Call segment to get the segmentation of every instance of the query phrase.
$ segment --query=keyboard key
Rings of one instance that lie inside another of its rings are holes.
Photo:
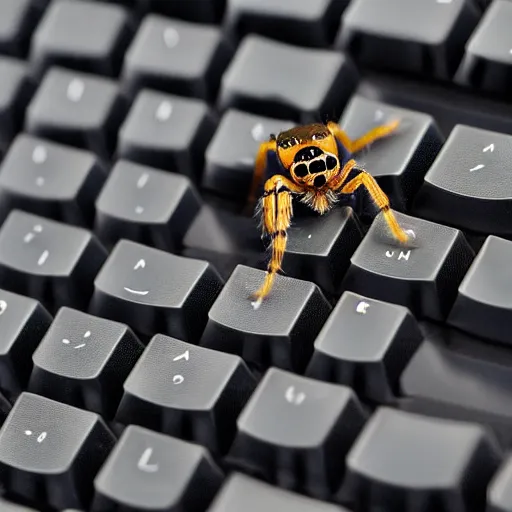
[[[508,163],[512,157],[512,135],[456,124],[432,166],[425,176],[425,181],[414,201],[412,210],[415,215],[477,233],[503,235],[512,235],[512,228],[502,220],[508,216],[512,205],[512,177],[508,169]]]
[[[347,387],[326,383],[292,374],[272,367],[265,375],[238,419],[238,432],[226,460],[231,465],[258,476],[264,480],[291,490],[303,492],[313,497],[327,499],[340,484],[343,474],[345,456],[366,421],[366,414],[353,391]],[[306,469],[313,463],[315,467],[314,472]]]
[[[348,4],[348,0],[287,0],[279,2],[272,0],[229,0],[227,4],[227,8],[224,22],[227,30],[239,40],[248,34],[255,33],[265,36],[301,46],[326,47],[331,45],[337,32],[340,17],[344,8]]]
[[[202,444],[214,455],[224,454],[231,443],[236,432],[236,422],[238,415],[256,386],[256,382],[243,361],[237,356],[203,348],[160,334],[154,336],[124,384],[124,395],[117,412],[116,421],[122,424],[137,424],[176,437]],[[208,368],[207,373],[202,370]]]
[[[365,168],[377,181],[390,200],[392,208],[403,212],[408,211],[413,198],[422,184],[424,176],[444,143],[444,137],[432,116],[418,111],[397,107],[393,105],[368,99],[360,95],[354,95],[345,109],[339,124],[354,141],[375,127],[396,119],[400,120],[401,126],[393,135],[381,141],[374,142],[369,148],[355,154],[355,158],[361,161]]]
[[[489,236],[484,243],[459,287],[457,298],[448,318],[448,322],[455,327],[465,330],[471,334],[502,343],[510,344],[509,327],[512,316],[512,310],[508,296],[512,280],[508,272],[509,261],[512,256],[512,242],[495,236]]]
[[[33,91],[33,87],[28,78],[26,65],[23,61],[9,57],[0,56],[0,82],[2,85],[0,89],[0,158],[6,153],[12,140],[22,127],[24,114],[26,105]],[[0,23],[2,22],[0,13]]]
[[[248,113],[235,109],[229,109],[222,117],[205,153],[205,165],[201,185],[206,189],[244,204],[248,196],[253,175],[256,156],[261,142],[268,140],[271,134],[276,134],[291,128],[296,124],[291,122]],[[270,162],[277,171],[277,162]]]
[[[398,246],[388,233],[387,225],[381,214],[376,217],[367,234],[352,256],[351,265],[343,282],[343,288],[372,298],[405,306],[416,316],[436,320],[444,320],[452,306],[457,294],[458,287],[475,256],[474,252],[462,232],[456,229],[396,212],[397,220],[405,230],[410,229],[415,233],[414,245],[410,248]]]
[[[214,115],[210,112],[207,104],[200,100],[175,96],[144,89],[139,93],[119,131],[118,138],[117,153],[118,157],[128,159],[142,164],[183,174],[193,179],[200,178],[204,163],[204,152],[215,130],[216,122]]]
[[[55,65],[108,76],[115,76],[119,73],[124,52],[128,45],[130,36],[128,25],[128,12],[120,6],[87,0],[59,0],[50,4],[31,39],[30,61],[32,69],[38,77],[42,77],[45,71]],[[90,27],[94,27],[93,37]]]
[[[348,512],[336,505],[318,500],[282,489],[238,472],[232,472],[216,496],[211,506],[207,512],[247,512],[276,511],[280,510],[284,512]]]
[[[125,56],[122,73],[123,87],[131,97],[142,89],[147,88],[183,96],[194,97],[212,102],[217,93],[221,77],[232,54],[232,50],[223,38],[219,27],[188,22],[149,13],[143,20]]]
[[[512,456],[508,455],[504,460],[502,464],[490,482],[487,495],[487,506],[486,510],[489,512],[505,512],[512,509],[512,484],[511,480],[512,476]]]
[[[32,354],[50,326],[52,318],[42,304],[31,298],[0,289],[0,327],[2,334],[0,349],[0,392],[13,403],[26,386],[32,369]]]
[[[326,111],[333,117],[339,116],[346,102],[355,89],[358,79],[357,71],[349,58],[341,53],[331,50],[304,48],[294,46],[257,35],[250,34],[244,38],[223,77],[218,103],[223,111],[233,108],[264,116],[286,119],[299,123],[307,123],[320,120]],[[315,77],[315,81],[305,80],[305,72],[308,76]]]
[[[206,450],[200,446],[170,437],[137,426],[130,425],[124,431],[117,444],[94,480],[95,498],[91,508],[91,512],[129,508],[133,510],[160,511],[183,510],[205,510],[222,484],[223,474]]]
[[[50,328],[33,354],[34,366],[29,383],[28,390],[55,400],[97,413],[108,419],[112,418],[122,396],[124,382],[143,350],[143,346],[127,325],[96,317],[64,306],[58,312]]]
[[[472,1],[465,0],[423,1],[419,3],[413,3],[408,0],[391,0],[384,2],[377,0],[353,0],[343,14],[336,46],[351,55],[361,66],[410,73],[442,80],[451,79],[463,55],[465,44],[479,20],[480,13]]]
[[[0,166],[0,219],[4,220],[13,209],[19,209],[70,224],[87,227],[91,226],[94,216],[94,202],[105,180],[105,170],[93,153],[57,143],[21,132],[15,139]]]
[[[402,306],[375,300],[350,292],[345,292],[337,304],[315,341],[315,351],[307,368],[306,376],[344,385],[351,387],[362,397],[377,403],[392,403],[399,394],[399,377],[424,338],[417,322],[408,309]]]
[[[512,83],[510,76],[512,71],[512,63],[511,58],[512,42],[509,36],[509,21],[512,15],[512,5],[509,0],[494,0],[486,10],[478,26],[471,36],[466,46],[465,53],[454,79],[457,84],[471,87],[475,92],[479,90],[494,93],[506,94],[509,90]]]
[[[55,508],[78,507],[87,507],[93,492],[93,479],[115,443],[115,438],[101,418],[97,414],[54,401],[44,397],[25,392],[21,394],[0,430],[0,474],[8,492],[18,495],[33,502],[46,503]]]
[[[101,159],[108,160],[112,154],[115,143],[115,133],[124,114],[124,105],[119,95],[116,83],[106,78],[53,66],[45,75],[27,110],[25,121],[25,130],[34,135],[95,152]]]
[[[394,510],[405,510],[405,503],[415,503],[415,509],[433,512],[441,507],[448,512],[455,512],[460,510],[475,511],[485,509],[486,487],[493,473],[501,462],[502,454],[494,438],[482,425],[429,418],[380,406],[369,420],[347,457],[347,476],[337,499],[345,505],[357,510],[364,506],[366,510],[385,503]]]
[[[0,286],[10,291],[28,296],[40,301],[52,315],[62,306],[67,306],[82,309],[86,308],[93,290],[93,280],[107,256],[106,251],[89,231],[17,210],[13,210],[0,228]]]
[[[238,264],[208,313],[208,321],[201,340],[201,346],[238,355],[258,371],[265,371],[270,365],[300,373],[304,370],[313,351],[314,340],[331,311],[331,307],[318,287],[312,283],[277,274],[272,292],[258,307],[251,301],[250,296],[261,284],[266,272]]]
[[[509,384],[512,378],[512,360],[509,348],[472,337],[459,330],[449,329],[445,327],[425,324],[425,340],[413,356],[400,378],[400,387],[403,398],[399,405],[401,409],[436,417],[476,422],[490,427],[498,437],[501,445],[508,448],[512,448],[512,419],[509,413],[512,403],[512,394]]]
[[[157,333],[167,334],[185,341],[196,342],[201,335],[207,320],[207,314],[222,286],[222,281],[213,267],[207,262],[174,255],[161,250],[125,240],[120,240],[116,245],[94,281],[95,291],[89,307],[89,313],[129,324],[143,340]]]
[[[107,181],[96,202],[95,232],[107,247],[112,247],[121,239],[125,239],[172,252],[176,251],[181,245],[183,237],[200,209],[202,199],[187,177],[119,159],[111,170]]]

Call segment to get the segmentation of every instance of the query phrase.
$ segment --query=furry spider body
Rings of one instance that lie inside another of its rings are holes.
[[[358,166],[351,156],[373,142],[389,135],[395,131],[398,126],[398,122],[376,127],[357,140],[352,141],[334,121],[326,124],[316,123],[292,128],[277,135],[262,143],[257,154],[254,175],[248,202],[249,208],[254,208],[255,195],[264,177],[269,153],[274,153],[284,173],[273,175],[266,180],[263,194],[259,201],[258,210],[262,218],[262,237],[269,236],[272,251],[264,282],[260,288],[253,296],[255,307],[268,295],[271,290],[275,276],[280,270],[286,247],[287,233],[293,213],[292,208],[292,196],[296,198],[321,215],[329,211],[336,203],[341,195],[352,194],[361,186],[366,188],[370,196],[382,212],[395,239],[404,244],[410,237],[400,226],[390,208],[388,199],[370,174]]]

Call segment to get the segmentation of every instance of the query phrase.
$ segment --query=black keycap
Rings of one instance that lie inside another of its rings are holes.
[[[512,308],[508,297],[512,279],[508,271],[509,264],[512,257],[512,242],[495,236],[489,236],[484,243],[459,287],[457,298],[448,318],[449,324],[478,336],[510,345],[509,327],[512,316]]]
[[[479,11],[473,2],[465,0],[451,0],[412,2],[408,0],[391,0],[384,2],[377,0],[353,0],[343,14],[336,47],[348,52],[360,65],[393,71],[402,71],[443,80],[451,79],[463,55],[465,44],[479,20]]]
[[[205,511],[222,484],[223,474],[204,447],[157,433],[147,429],[132,425],[127,427],[94,481],[95,495],[91,510],[96,511],[129,509],[151,511]]]
[[[475,256],[474,252],[462,232],[456,229],[400,213],[395,211],[396,218],[403,228],[414,232],[415,239],[409,248],[401,246],[393,239],[381,213],[376,217],[367,234],[351,258],[351,265],[343,282],[343,288],[376,299],[403,305],[409,308],[415,316],[437,320],[444,320],[456,297],[458,287]]]
[[[239,40],[249,33],[256,33],[265,36],[301,46],[326,47],[331,45],[338,29],[340,16],[349,0],[286,0],[278,2],[274,0],[239,0],[237,1],[228,1],[224,23],[231,34]]]
[[[307,368],[306,376],[349,386],[357,391],[358,396],[380,403],[391,403],[399,394],[399,377],[423,339],[423,335],[415,319],[407,308],[402,306],[375,300],[350,292],[345,292],[337,304],[315,341],[315,351]]]
[[[52,321],[52,317],[40,303],[33,299],[1,289],[0,294],[0,327],[2,334],[0,350],[0,392],[13,403],[26,386],[32,369],[32,354],[48,329]]]
[[[116,132],[124,113],[124,103],[118,93],[118,85],[110,79],[85,73],[57,67],[53,67],[45,75],[27,110],[25,121],[25,130],[32,134],[93,151],[103,159],[108,160],[112,153],[115,143]]]
[[[160,90],[169,93],[212,101],[216,96],[221,77],[232,54],[232,50],[225,41],[219,27],[194,23],[152,14],[144,18],[125,56],[122,73],[123,86],[128,94],[132,96],[142,89],[147,88]]]
[[[137,424],[176,437],[202,444],[214,455],[223,454],[232,442],[236,429],[236,419],[257,384],[243,361],[237,356],[203,348],[162,335],[156,335],[150,342],[124,384],[124,395],[116,415],[116,421],[122,424]],[[202,370],[208,368],[207,372]]]
[[[339,52],[328,49],[303,48],[272,40],[262,36],[249,34],[241,42],[233,59],[223,76],[218,103],[222,110],[234,108],[265,116],[285,119],[300,123],[305,123],[322,120],[326,112],[333,117],[339,116],[347,100],[354,91],[358,80],[357,71],[349,57]],[[313,81],[305,79],[306,76],[314,77]]]
[[[208,313],[208,322],[201,340],[201,346],[239,355],[252,367],[261,371],[271,366],[302,372],[313,351],[314,340],[331,311],[331,307],[318,287],[312,283],[282,275],[277,275],[270,295],[259,306],[249,298],[261,285],[265,276],[264,271],[238,264]]]
[[[282,266],[284,275],[310,281],[318,285],[328,297],[341,295],[341,284],[346,272],[350,265],[350,259],[362,239],[362,231],[356,216],[351,208],[344,207],[334,209],[321,217],[317,215],[298,217],[293,222],[293,226],[289,231],[286,251]]]
[[[0,3],[0,53],[21,57],[26,55],[32,33],[41,15],[41,11],[40,6],[36,0],[3,0]]]
[[[63,305],[82,309],[86,308],[93,290],[93,280],[107,256],[106,252],[94,235],[82,228],[72,226],[17,210],[13,210],[0,228],[0,286],[7,290],[37,299],[53,314]]]
[[[116,245],[94,281],[95,291],[89,307],[90,313],[128,324],[144,339],[158,333],[167,334],[185,341],[196,342],[201,335],[207,320],[207,314],[222,286],[222,281],[215,270],[208,262],[181,257],[163,251],[126,240],[120,240]]]
[[[354,392],[347,387],[326,383],[296,375],[272,367],[265,375],[238,419],[238,433],[227,457],[228,463],[282,487],[302,492],[317,498],[327,499],[340,484],[343,474],[345,456],[365,422],[367,416]]]
[[[12,209],[19,209],[70,224],[87,227],[91,226],[94,218],[94,202],[105,180],[105,170],[93,153],[23,133],[21,133],[14,140],[0,166],[0,219],[4,220]]]
[[[59,0],[50,4],[32,37],[30,54],[31,68],[38,77],[42,76],[46,70],[55,65],[108,76],[115,76],[119,73],[124,52],[128,45],[130,36],[128,25],[128,13],[123,7],[89,0]],[[91,27],[95,27],[92,35]]]
[[[222,19],[226,0],[189,0],[185,1],[153,0],[147,0],[148,7],[151,11],[161,13],[172,18],[178,18],[195,22],[210,23],[219,23]]]
[[[385,503],[387,511],[405,512],[414,503],[413,509],[434,512],[441,509],[450,512],[464,510],[474,512],[484,509],[487,484],[501,461],[502,453],[494,437],[482,425],[430,418],[381,406],[371,417],[346,458],[347,472],[344,484],[336,498],[351,509],[368,511]]]
[[[375,179],[390,199],[391,207],[400,211],[408,211],[411,201],[422,184],[424,175],[429,169],[444,142],[444,138],[433,117],[422,112],[397,107],[387,103],[368,99],[361,95],[354,95],[345,109],[339,124],[354,141],[373,128],[397,119],[402,123],[398,130],[384,140],[374,142],[370,147],[353,155]]]
[[[111,247],[121,239],[128,239],[139,243],[174,252],[180,247],[184,236],[200,209],[202,201],[197,191],[187,177],[119,159],[111,170],[106,183],[98,197],[96,204],[95,231],[106,246]]]
[[[274,486],[262,481],[234,471],[225,481],[207,512],[249,512],[273,511],[294,512],[347,512],[346,510],[336,505],[318,500]]]
[[[489,343],[481,339],[472,337],[458,330],[426,324],[425,333],[425,340],[414,355],[401,376],[400,387],[403,398],[399,405],[401,409],[437,417],[475,422],[486,425],[493,429],[503,447],[512,448],[512,420],[510,412],[512,405],[512,394],[510,387],[512,376],[512,360],[509,348]]]
[[[115,443],[115,438],[101,418],[97,414],[54,401],[44,397],[24,392],[19,397],[0,431],[0,476],[8,492],[19,495],[36,503],[46,503],[55,508],[78,507],[86,507],[93,495],[93,479]]]
[[[215,130],[216,120],[206,104],[202,100],[180,97],[149,90],[144,90],[139,93],[119,131],[118,138],[117,153],[118,157],[128,159],[142,164],[183,174],[193,179],[200,178],[204,162],[204,152]]]
[[[217,129],[206,150],[205,157],[205,165],[201,185],[206,189],[244,204],[248,196],[253,175],[256,156],[261,142],[268,140],[271,134],[277,134],[293,127],[296,123],[248,113],[235,109],[230,109],[222,116]]]
[[[33,86],[30,82],[28,77],[26,64],[22,61],[11,57],[0,56],[0,82],[2,85],[0,89],[0,158],[6,153],[12,140],[21,129],[23,124],[23,118],[26,105],[33,91]]]
[[[455,82],[461,85],[470,87],[474,90],[481,90],[492,93],[507,94],[512,84],[512,63],[510,58],[512,53],[512,43],[509,37],[509,25],[508,21],[512,15],[512,5],[509,0],[495,0],[487,8],[478,26],[471,36],[466,46],[465,54],[455,77]]]
[[[100,414],[107,418],[112,418],[122,396],[124,381],[132,369],[143,350],[143,346],[127,325],[96,317],[64,306],[59,311],[44,338],[33,354],[34,367],[30,379],[28,391]]]
[[[425,181],[414,201],[412,212],[418,216],[455,226],[461,229],[484,234],[508,235],[512,234],[512,229],[508,223],[503,221],[509,214],[512,204],[512,177],[507,169],[512,157],[512,135],[505,134],[465,125],[456,125],[452,131],[432,166],[425,176]]]
[[[508,455],[504,460],[498,471],[496,473],[489,484],[487,496],[487,506],[486,510],[489,512],[506,512],[512,509],[512,456]]]

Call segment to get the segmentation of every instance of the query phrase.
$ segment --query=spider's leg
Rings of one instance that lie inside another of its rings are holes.
[[[255,165],[250,189],[248,197],[246,201],[245,210],[247,214],[253,214],[257,199],[256,195],[259,187],[263,180],[267,162],[267,154],[271,151],[276,151],[277,144],[275,140],[261,142],[255,161]]]
[[[268,264],[264,282],[260,288],[254,293],[253,298],[258,305],[269,293],[272,287],[276,273],[280,271],[286,247],[287,239],[287,231],[289,227],[293,213],[292,208],[292,194],[303,192],[303,188],[282,175],[274,175],[266,181],[263,195],[260,201],[261,206],[262,224],[262,236],[268,235],[270,239],[271,251],[271,257]]]
[[[360,173],[345,184],[341,184],[339,192],[350,194],[356,191],[360,186],[364,186],[377,206],[381,211],[394,237],[404,244],[410,240],[410,235],[401,227],[392,211],[390,207],[389,199],[379,186],[373,176],[363,169],[358,169]]]
[[[338,124],[332,121],[328,122],[327,127],[331,133],[336,137],[351,154],[357,153],[369,145],[378,140],[388,136],[395,132],[399,125],[399,121],[395,120],[387,124],[376,126],[360,137],[354,140],[349,138],[345,131],[342,130]]]

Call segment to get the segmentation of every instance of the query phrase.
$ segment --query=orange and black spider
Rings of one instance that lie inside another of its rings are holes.
[[[248,201],[249,207],[254,208],[256,193],[264,177],[269,153],[275,153],[284,173],[272,175],[265,183],[263,194],[259,202],[258,212],[262,214],[262,237],[269,236],[272,251],[264,282],[258,291],[252,297],[255,301],[252,305],[257,306],[270,293],[276,273],[280,271],[287,240],[287,233],[292,217],[292,196],[297,196],[299,200],[321,215],[330,210],[343,194],[352,194],[361,186],[365,187],[371,197],[381,211],[395,239],[402,243],[409,241],[410,235],[399,224],[390,208],[389,200],[372,176],[364,169],[358,166],[352,155],[377,140],[392,134],[399,125],[398,121],[374,128],[356,140],[351,140],[338,124],[330,121],[326,124],[318,123],[295,127],[276,135],[271,135],[269,140],[261,144],[256,158],[254,174]]]

